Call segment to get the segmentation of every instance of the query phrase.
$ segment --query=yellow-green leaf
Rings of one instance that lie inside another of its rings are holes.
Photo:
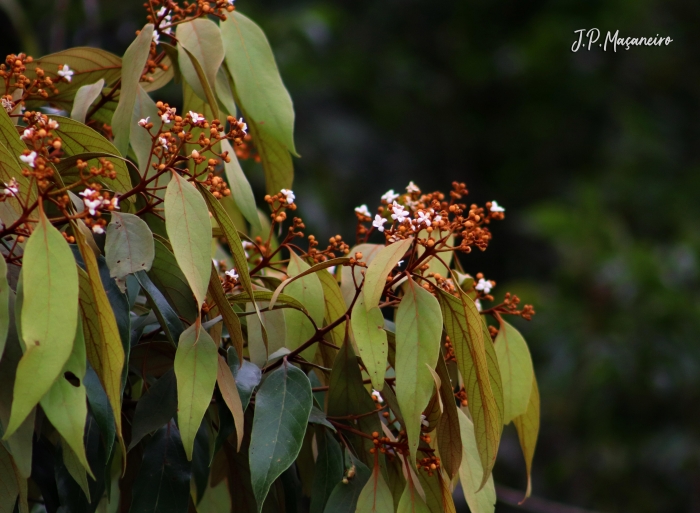
[[[153,234],[148,226],[141,218],[132,214],[120,213],[116,211],[112,213],[112,219],[106,230],[105,253],[106,261],[110,271],[110,276],[123,280],[128,274],[150,270],[155,256],[155,250]]]
[[[122,156],[127,154],[130,137],[132,114],[138,92],[139,82],[148,58],[154,28],[152,24],[146,24],[141,30],[139,34],[127,49],[124,55],[121,77],[121,85],[119,102],[112,119],[112,127],[115,138],[114,142]]]
[[[237,440],[237,450],[240,450],[244,434],[244,411],[235,380],[226,360],[220,355],[218,355],[217,378],[217,382],[223,398],[233,417],[236,430]]]
[[[416,461],[421,428],[421,416],[433,393],[433,377],[431,371],[436,365],[439,354],[442,329],[442,317],[439,304],[432,295],[409,277],[406,283],[404,295],[398,308],[396,319],[396,394],[400,409],[403,414],[412,461]]]
[[[257,212],[255,200],[252,189],[239,163],[234,150],[228,140],[222,140],[222,150],[227,152],[230,158],[230,162],[224,163],[224,167],[227,181],[231,190],[231,193],[236,205],[247,221],[250,223],[254,230],[261,230],[261,227]]]
[[[195,437],[211,400],[217,377],[217,346],[208,333],[203,329],[199,323],[195,323],[185,330],[180,337],[174,363],[174,367],[177,380],[178,406],[178,423],[183,445],[189,461],[192,457]]]
[[[244,340],[240,321],[237,315],[233,310],[231,305],[227,299],[217,272],[212,264],[212,271],[209,286],[209,293],[214,300],[225,325],[228,331],[234,347],[237,352],[239,359],[243,359],[243,352]]]
[[[462,445],[461,441],[459,419],[454,394],[454,390],[446,364],[443,358],[439,356],[436,371],[441,381],[441,385],[440,392],[444,406],[444,414],[440,416],[436,430],[438,448],[440,453],[442,466],[450,479],[454,478],[458,473],[462,458]]]
[[[523,453],[525,459],[528,483],[525,498],[530,496],[532,486],[531,479],[531,469],[537,440],[539,431],[540,419],[540,401],[539,392],[536,379],[532,379],[532,389],[529,400],[528,408],[524,414],[512,420],[518,433],[520,443]]]
[[[11,322],[10,317],[10,289],[7,277],[7,265],[4,258],[0,258],[0,360],[4,351]]]
[[[23,262],[23,291],[24,295],[21,313],[21,325],[25,351],[18,365],[10,420],[4,435],[5,440],[19,427],[59,375],[71,353],[78,320],[78,280],[74,258],[68,244],[59,231],[53,227],[44,213],[40,210],[38,222],[26,245]]]
[[[221,68],[224,58],[224,49],[220,30],[216,23],[206,18],[199,18],[186,23],[178,24],[176,34],[179,46],[183,47],[190,53],[182,52],[178,53],[180,69],[185,79],[200,98],[208,101],[211,107],[217,110],[216,101],[212,102],[212,92],[215,88],[217,72]],[[188,55],[195,58],[201,69],[203,76],[199,75]]]
[[[390,513],[394,511],[393,499],[392,494],[382,475],[380,465],[375,465],[373,469],[372,475],[362,490],[359,496],[355,512],[358,513]]]
[[[203,303],[207,292],[211,269],[210,245],[212,233],[208,207],[203,198],[194,186],[183,177],[174,172],[172,178],[167,187],[165,198],[165,216],[166,228],[177,263],[185,276],[193,292],[199,309]]]
[[[471,513],[491,513],[495,512],[496,494],[492,475],[489,476],[485,485],[481,483],[484,472],[481,462],[480,450],[476,447],[475,428],[472,422],[460,409],[458,412],[463,450],[462,461],[459,472],[462,488]]]
[[[347,306],[349,307],[355,295],[355,282],[359,287],[362,282],[365,269],[358,266],[344,266],[341,270],[341,292]],[[385,246],[377,244],[360,244],[351,248],[349,254],[354,255],[358,252],[363,253],[362,261],[368,265],[372,262],[374,258]]]
[[[429,509],[414,486],[408,481],[398,504],[397,513],[430,513]]]
[[[14,471],[12,457],[2,444],[0,444],[0,513],[12,513],[14,509],[16,500],[19,494],[19,485],[16,475]]]
[[[152,152],[153,140],[147,129],[138,125],[139,120],[148,118],[155,125],[153,131],[160,124],[158,109],[154,101],[143,88],[140,83],[136,93],[136,98],[131,119],[131,127],[129,137],[129,141],[137,160],[139,172],[148,179],[157,173],[157,169],[153,169],[150,165],[152,157]],[[153,188],[166,185],[167,178],[167,174],[163,174],[150,184]],[[162,198],[164,192],[160,190],[154,193]]]
[[[376,390],[382,391],[387,362],[388,348],[387,335],[384,329],[384,318],[380,309],[376,307],[366,311],[364,304],[364,294],[361,293],[353,308],[351,316],[351,324],[353,336],[361,358]]]
[[[445,328],[453,346],[458,366],[463,379],[476,436],[476,442],[479,452],[484,473],[482,480],[482,485],[486,483],[496,458],[502,430],[502,392],[498,387],[493,391],[492,378],[500,383],[500,374],[494,377],[488,360],[492,352],[495,361],[495,350],[490,346],[491,353],[487,352],[487,344],[491,344],[490,336],[485,340],[484,326],[475,304],[469,297],[462,293],[459,299],[441,291],[438,296],[444,319]]]
[[[378,306],[385,286],[386,286],[386,280],[391,271],[403,257],[413,243],[413,238],[408,238],[389,245],[380,250],[369,265],[365,274],[364,287],[365,307],[368,311],[372,308]]]
[[[92,104],[100,95],[105,84],[104,79],[101,79],[92,84],[88,84],[80,87],[76,93],[71,112],[70,117],[84,124],[88,110]]]
[[[248,120],[249,124],[254,124],[263,133],[272,137],[286,148],[291,154],[296,154],[293,137],[294,121],[294,112],[291,98],[282,81],[271,49],[264,33],[254,22],[239,12],[235,10],[221,25],[221,33],[226,53],[226,62],[232,76],[240,102],[238,102],[252,119]]]
[[[329,272],[324,273],[318,273],[318,277],[321,283],[323,289],[325,305],[325,322],[329,324],[344,316],[346,312],[346,306],[339,286],[334,275]],[[330,337],[335,346],[341,347],[345,339],[345,321],[344,321],[330,331]]]
[[[524,414],[528,408],[534,376],[533,366],[529,350],[524,339],[518,330],[503,320],[494,345],[496,351],[503,388],[504,409],[503,418],[504,424],[508,424],[513,419]]]
[[[87,402],[86,391],[83,381],[86,371],[86,351],[82,325],[79,321],[76,332],[71,355],[63,368],[63,372],[54,383],[52,387],[40,401],[41,406],[48,419],[76,455],[79,462],[94,479],[94,477],[87,460],[83,438],[87,414]]]

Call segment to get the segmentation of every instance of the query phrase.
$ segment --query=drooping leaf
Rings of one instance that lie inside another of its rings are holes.
[[[140,271],[135,275],[151,307],[153,312],[162,328],[166,337],[172,344],[176,345],[182,332],[185,330],[181,320],[157,287],[152,283],[148,274]]]
[[[65,441],[62,441],[61,446],[61,454],[64,466],[69,474],[80,487],[89,503],[90,502],[90,492],[87,472],[85,467],[80,460],[80,458]]]
[[[155,257],[150,271],[148,271],[148,276],[177,314],[189,323],[193,323],[199,315],[195,298],[184,275],[180,269],[173,253],[160,240],[155,239]]]
[[[188,52],[178,52],[180,69],[185,79],[199,97],[207,102],[217,110],[216,101],[212,101],[216,80],[216,76],[224,60],[224,49],[220,30],[216,23],[206,18],[199,18],[186,23],[178,24],[176,31],[176,36],[180,47],[184,47]],[[202,78],[197,71],[189,55],[195,58],[201,69]]]
[[[97,260],[93,252],[85,242],[79,232],[74,231],[86,271],[78,270],[80,293],[79,302],[83,325],[87,358],[98,376],[111,405],[116,426],[116,434],[122,446],[123,442],[121,428],[121,413],[122,375],[126,357],[113,308],[108,298],[101,278]]]
[[[166,425],[177,414],[177,405],[176,380],[174,370],[172,368],[149,387],[146,393],[141,396],[137,403],[132,422],[132,436],[129,446],[130,450],[134,447],[148,434]]]
[[[355,285],[360,286],[363,280],[363,274],[366,270],[357,266],[344,266],[341,270],[341,292],[347,307],[351,304],[356,292]],[[349,254],[353,255],[358,252],[363,253],[362,261],[368,265],[370,265],[376,256],[385,246],[377,244],[365,244],[356,245],[351,249]]]
[[[473,301],[463,293],[460,299],[441,292],[438,296],[444,319],[445,328],[453,346],[460,373],[463,379],[476,436],[476,444],[480,454],[483,471],[482,485],[486,483],[496,458],[502,430],[502,412],[498,402],[502,403],[502,395],[498,399],[492,385],[492,378],[485,344],[491,344],[490,337],[486,340],[480,315]],[[497,377],[500,382],[500,373]]]
[[[334,275],[329,272],[327,273],[317,273],[322,286],[325,304],[325,319],[327,325],[344,316],[346,312],[346,306],[339,286]],[[339,347],[342,345],[345,338],[345,320],[330,331],[330,340]]]
[[[178,424],[183,443],[188,460],[192,459],[192,454],[195,437],[210,402],[216,381],[217,371],[217,346],[210,336],[199,324],[195,323],[184,331],[180,337],[174,363],[174,368],[177,381],[178,403]]]
[[[231,190],[232,197],[241,213],[254,229],[258,230],[262,230],[257,212],[255,200],[252,189],[239,163],[233,148],[228,140],[222,140],[222,150],[228,153],[231,159],[228,163],[224,162],[224,167],[227,181]]]
[[[525,498],[530,496],[532,486],[531,479],[531,471],[535,448],[539,432],[540,418],[540,401],[539,392],[536,379],[532,379],[532,391],[530,395],[528,407],[524,414],[512,420],[518,433],[521,448],[525,459],[528,483]]]
[[[152,24],[146,24],[141,30],[139,34],[127,49],[124,55],[121,77],[121,85],[119,102],[112,119],[112,129],[115,136],[115,144],[121,155],[126,155],[130,138],[132,115],[138,92],[139,82],[148,58],[154,28]]]
[[[431,513],[456,513],[456,508],[452,496],[449,479],[444,475],[440,469],[436,469],[430,476],[425,470],[417,470],[418,478],[425,495],[425,503]]]
[[[296,154],[293,137],[294,113],[291,98],[283,84],[270,46],[262,30],[251,20],[235,10],[225,22],[221,22],[221,32],[226,54],[226,63],[234,82],[240,105],[252,119],[248,120],[250,124],[255,123],[256,129],[273,138],[290,152]]]
[[[286,322],[285,313],[282,309],[269,311],[269,303],[261,301],[257,303],[260,309],[260,316],[263,320],[267,337],[267,346],[266,346],[261,323],[257,316],[253,315],[248,316],[247,324],[248,330],[248,348],[251,362],[262,368],[266,364],[268,357],[286,346],[286,333],[287,329]],[[246,306],[246,311],[252,313],[256,310],[249,302]]]
[[[4,258],[0,257],[0,339],[0,359],[2,358],[10,327],[11,322],[10,315],[10,287],[7,278],[7,265]]]
[[[78,278],[72,253],[66,241],[58,230],[53,226],[41,210],[38,222],[26,245],[23,262],[23,302],[21,312],[22,337],[26,351],[18,364],[10,419],[3,438],[7,439],[23,422],[45,393],[49,390],[71,354],[78,318]]]
[[[442,317],[437,300],[426,290],[410,278],[406,282],[404,295],[398,308],[396,320],[396,393],[400,409],[403,414],[412,461],[416,460],[421,428],[421,416],[431,397],[433,388],[433,378],[430,370],[435,367],[440,351],[440,342],[442,330]]]
[[[106,231],[105,254],[111,277],[123,279],[128,275],[141,271],[149,271],[155,256],[153,235],[147,224],[140,218],[134,214],[119,213],[115,211]]]
[[[114,165],[115,178],[103,177],[96,178],[109,189],[118,193],[125,193],[132,188],[129,172],[126,161],[122,157],[125,153],[120,153],[117,147],[96,131],[80,122],[66,117],[51,115],[51,118],[59,123],[59,127],[55,131],[61,138],[64,155],[62,162],[74,162],[76,157],[93,164],[97,164],[96,158],[101,155]],[[67,170],[63,169],[60,164],[56,167],[61,170],[61,175],[66,183],[72,183],[78,180],[79,174],[73,165]]]
[[[415,488],[410,482],[407,482],[406,486],[399,502],[397,510],[397,513],[430,513],[430,510]]]
[[[529,350],[525,341],[519,331],[507,322],[502,321],[494,345],[498,361],[503,388],[504,409],[503,420],[504,424],[508,424],[511,420],[524,414],[528,408],[534,376],[534,370]]]
[[[393,498],[391,492],[382,475],[379,465],[375,465],[373,469],[372,474],[359,496],[356,509],[356,513],[381,513],[394,511]]]
[[[254,390],[260,383],[262,376],[261,370],[255,365],[245,360],[240,364],[236,353],[233,348],[229,348],[227,355],[227,362],[236,382],[236,386],[238,390],[244,412],[247,408]]]
[[[134,484],[132,501],[130,513],[186,513],[188,508],[188,499],[190,492],[191,465],[184,452],[178,429],[174,421],[170,421],[167,425],[162,427],[149,439],[144,448],[143,460]]]
[[[223,398],[233,417],[235,424],[237,436],[237,449],[240,450],[244,434],[244,412],[240,396],[236,386],[236,382],[226,360],[220,355],[218,355],[217,378],[217,382]]]
[[[154,128],[150,131],[154,134],[162,122],[160,118],[158,109],[154,101],[143,88],[140,83],[136,93],[136,98],[131,118],[131,127],[129,137],[129,141],[136,157],[140,174],[148,178],[153,177],[157,171],[150,166],[152,154],[153,139],[148,130],[138,124],[141,119],[147,119],[154,124]],[[150,184],[154,187],[167,185],[167,174],[163,174]],[[155,191],[155,193],[158,197],[163,198],[163,190]]]
[[[263,168],[265,179],[265,189],[268,194],[276,194],[282,189],[291,189],[294,179],[294,168],[291,155],[285,145],[279,142],[269,134],[262,131],[255,121],[255,120],[247,116],[246,111],[241,107],[242,113],[245,119],[249,121],[249,131],[252,136],[254,143],[260,157]]]
[[[438,448],[440,453],[441,463],[449,478],[453,479],[458,473],[462,458],[462,446],[459,421],[453,388],[447,367],[443,358],[439,356],[436,371],[441,381],[440,393],[444,407],[444,414],[441,416],[436,429]]]
[[[323,289],[319,280],[314,272],[289,283],[286,287],[286,294],[298,300],[306,309],[316,326],[322,326],[325,310],[323,294]],[[285,317],[287,328],[286,344],[288,349],[293,350],[297,348],[312,336],[316,331],[314,326],[305,314],[296,310],[286,310]],[[310,266],[292,251],[290,255],[290,262],[286,272],[292,277],[303,273],[309,270]],[[309,347],[300,354],[308,360],[312,360],[316,349],[315,347]]]
[[[165,211],[166,227],[175,257],[193,292],[199,309],[204,301],[207,292],[211,271],[210,243],[211,239],[211,224],[206,203],[195,187],[177,173],[173,173],[172,178],[167,187],[165,198]]]
[[[355,467],[355,474],[346,484],[341,481],[336,485],[328,499],[324,513],[355,513],[359,497],[366,484],[370,478],[371,472],[367,466],[346,450],[345,455],[345,465],[347,469]]]
[[[19,494],[19,484],[14,471],[12,457],[2,444],[0,444],[0,500],[0,513],[13,513],[16,501]]]
[[[310,266],[302,259],[294,253],[290,255],[290,259],[291,272],[288,268],[289,277],[282,282],[277,287],[274,292],[270,304],[272,308],[276,302],[277,298],[285,288],[292,283],[311,275],[318,277],[317,273],[322,270],[348,263],[350,259],[346,257],[335,258],[318,263]],[[313,283],[309,281],[303,287],[300,285],[292,289],[299,291],[299,295],[306,294],[310,297],[313,292],[318,292],[319,288]],[[320,307],[317,302],[312,309],[314,313],[313,319],[316,321],[320,312]]]
[[[384,330],[384,318],[380,309],[376,307],[366,311],[364,304],[364,294],[361,293],[353,308],[351,319],[352,332],[361,358],[376,390],[381,391],[384,385],[384,379],[387,363],[388,347],[387,336]]]
[[[227,329],[234,347],[242,359],[243,353],[244,340],[240,320],[227,299],[218,275],[214,266],[212,264],[212,272],[209,285],[209,293],[214,300],[219,312],[223,318],[223,322]]]
[[[104,79],[101,79],[92,84],[88,84],[80,87],[76,93],[71,112],[70,117],[81,123],[85,123],[86,114],[93,103],[101,94],[105,83]]]
[[[343,475],[343,454],[340,445],[329,430],[321,427],[316,427],[316,436],[317,458],[314,472],[310,508],[310,513],[323,513],[327,502],[334,488],[341,482]]]
[[[86,371],[86,352],[82,324],[79,321],[71,354],[63,369],[63,372],[53,384],[50,390],[41,399],[40,404],[47,418],[66,442],[86,471],[94,478],[92,471],[89,466],[83,442],[83,437],[87,415],[87,402],[86,391],[83,381]]]
[[[88,365],[83,383],[85,385],[87,398],[91,414],[94,418],[102,434],[104,441],[105,450],[111,451],[116,434],[115,422],[113,414],[109,400],[104,390],[94,369]]]
[[[366,271],[363,290],[365,299],[365,307],[368,311],[372,308],[378,306],[383,291],[386,284],[386,279],[391,271],[403,257],[413,243],[413,238],[408,238],[389,245],[380,250],[369,265]]]
[[[294,461],[300,451],[312,404],[311,386],[307,377],[300,369],[286,363],[270,373],[263,382],[256,396],[255,416],[252,430],[249,461],[250,467],[252,488],[258,504],[258,512],[262,511],[263,504],[272,484]]]
[[[482,477],[484,473],[481,462],[481,455],[476,443],[474,426],[471,420],[460,410],[458,413],[459,417],[463,450],[462,462],[459,470],[460,480],[465,497],[471,513],[491,513],[495,512],[496,494],[492,475],[489,476],[485,485],[482,484]]]
[[[20,218],[23,212],[23,207],[22,202],[31,204],[36,197],[36,187],[29,187],[29,179],[22,174],[22,168],[19,163],[18,156],[21,155],[21,151],[15,154],[0,141],[0,176],[1,186],[10,184],[13,178],[16,180],[19,192],[18,197],[12,196],[5,196],[5,201],[0,202],[0,216],[5,226],[9,226]],[[7,123],[11,124],[6,130],[14,129],[6,113],[0,112],[0,136],[5,135],[2,130]],[[10,132],[9,137],[14,137]]]

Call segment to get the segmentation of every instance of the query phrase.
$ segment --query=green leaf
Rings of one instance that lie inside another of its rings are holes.
[[[393,498],[391,492],[382,475],[379,465],[375,465],[373,469],[372,475],[361,492],[357,502],[356,513],[382,513],[394,511]]]
[[[458,473],[462,458],[462,447],[459,420],[454,394],[454,390],[445,361],[441,356],[436,367],[436,371],[441,381],[440,394],[444,407],[444,411],[438,422],[436,430],[438,448],[440,453],[442,467],[445,471],[450,479],[453,479]]]
[[[53,105],[66,111],[70,111],[77,92],[83,86],[94,83],[101,79],[109,86],[119,79],[122,69],[122,59],[116,55],[98,48],[88,47],[76,47],[38,58],[28,65],[25,75],[33,80],[36,76],[35,69],[40,68],[57,83],[58,92],[55,96],[48,88],[49,97],[45,100]],[[74,73],[70,83],[57,81],[61,78],[58,74],[59,67],[67,64]]]
[[[227,362],[236,382],[236,385],[244,412],[246,410],[252,396],[254,389],[259,385],[262,378],[261,370],[255,365],[245,360],[240,365],[237,354],[233,348],[229,348],[227,352]]]
[[[34,198],[36,197],[36,187],[30,188],[28,179],[22,175],[22,168],[19,163],[18,158],[21,152],[16,155],[11,152],[0,142],[0,177],[1,185],[4,189],[4,184],[9,184],[14,177],[17,182],[19,191],[19,197],[9,196],[5,196],[5,200],[0,203],[0,218],[3,222],[5,226],[9,226],[17,220],[23,214],[23,207],[20,198],[24,201],[28,192]],[[28,203],[32,203],[34,199],[29,199]],[[3,118],[1,111],[0,118]]]
[[[240,450],[244,434],[244,412],[240,396],[237,389],[235,380],[225,359],[220,355],[218,355],[217,378],[217,383],[222,396],[233,417],[236,429],[237,439],[237,449]]]
[[[379,251],[368,266],[365,274],[364,285],[365,308],[369,311],[372,308],[378,306],[384,289],[387,283],[386,280],[391,271],[404,256],[411,246],[413,242],[413,238],[408,238],[389,245]]]
[[[213,92],[215,87],[217,73],[224,61],[224,49],[220,30],[216,23],[206,18],[199,18],[178,25],[176,29],[176,36],[180,47],[184,48],[188,52],[178,52],[178,57],[180,69],[185,79],[193,90],[202,100],[206,100],[216,113],[218,109]],[[196,65],[201,67],[200,71],[195,69]],[[192,61],[192,56],[197,64]]]
[[[247,115],[251,117],[248,121],[263,133],[273,138],[290,152],[296,155],[293,137],[294,121],[294,112],[291,98],[282,81],[271,49],[263,31],[251,20],[237,11],[230,14],[225,22],[221,22],[221,33],[226,53],[226,62],[232,76],[238,97]]]
[[[463,379],[476,436],[476,441],[484,471],[482,486],[486,483],[495,462],[503,426],[502,417],[502,394],[500,388],[500,375],[493,371],[488,359],[493,359],[497,367],[495,352],[489,338],[485,337],[483,322],[474,302],[467,296],[462,293],[459,299],[441,291],[438,296],[444,319],[445,328],[453,346],[459,370]],[[497,385],[495,391],[493,385]]]
[[[60,162],[56,167],[61,170],[61,175],[66,183],[72,183],[79,180],[79,173],[73,164],[77,158],[96,164],[97,160],[89,160],[102,156],[113,164],[116,175],[114,179],[99,176],[98,181],[102,182],[108,189],[118,193],[124,193],[131,190],[132,186],[129,172],[126,161],[122,158],[125,153],[120,153],[117,147],[96,131],[80,122],[66,117],[51,115],[51,118],[59,123],[59,128],[54,131],[61,138],[64,155],[62,162],[71,163],[71,171],[64,170]],[[89,156],[85,154],[103,154]]]
[[[25,351],[18,365],[10,420],[3,438],[6,439],[19,427],[59,375],[71,353],[78,320],[78,280],[74,258],[68,244],[59,231],[53,227],[44,213],[40,210],[38,222],[26,245],[23,261],[23,287],[24,295],[21,313],[21,325]]]
[[[138,92],[139,82],[148,58],[154,28],[152,24],[146,24],[135,39],[127,49],[124,55],[121,77],[121,86],[118,106],[114,113],[112,120],[112,129],[115,136],[115,144],[121,155],[127,155],[130,137],[132,115]]]
[[[63,368],[63,372],[53,384],[50,390],[41,399],[40,404],[47,418],[67,443],[87,472],[95,479],[88,463],[83,441],[83,437],[87,415],[87,404],[86,391],[83,381],[86,371],[86,360],[85,343],[82,326],[79,321],[75,336],[72,353]]]
[[[343,455],[341,447],[329,430],[321,427],[316,427],[316,435],[317,459],[314,473],[310,507],[310,513],[322,513],[331,494],[336,485],[341,482],[343,475]]]
[[[433,377],[431,371],[436,365],[439,354],[442,329],[442,317],[439,304],[433,296],[409,277],[406,283],[405,292],[397,311],[396,318],[396,393],[400,409],[403,414],[412,461],[416,461],[421,428],[421,415],[428,404],[433,392]]]
[[[93,252],[87,245],[79,231],[73,230],[87,271],[78,270],[80,294],[79,301],[85,337],[87,358],[98,376],[111,405],[116,426],[116,433],[121,445],[123,446],[121,427],[121,379],[126,357],[115,315],[102,283],[97,261]]]
[[[85,377],[83,381],[86,389],[86,393],[91,413],[100,429],[104,440],[104,445],[108,452],[111,450],[116,434],[115,423],[109,400],[102,386],[96,373],[92,367],[88,366]]]
[[[346,484],[341,481],[335,487],[328,500],[324,513],[355,513],[359,497],[367,482],[370,478],[371,473],[368,467],[346,450],[346,467],[355,467],[355,474]]]
[[[343,298],[341,290],[334,275],[329,272],[325,273],[317,273],[322,286],[325,304],[325,311],[324,315],[326,324],[330,324],[340,318],[345,316],[347,307]],[[345,320],[330,331],[330,340],[340,348],[345,340]]]
[[[70,117],[81,123],[85,123],[86,119],[86,115],[90,107],[96,99],[101,95],[105,82],[103,78],[94,83],[82,86],[81,86],[76,93],[71,112]]]
[[[143,88],[140,83],[136,93],[136,98],[131,118],[131,125],[129,137],[129,141],[138,162],[138,168],[141,175],[150,178],[159,171],[153,169],[150,165],[152,157],[153,140],[148,130],[138,124],[139,120],[148,118],[150,122],[154,122],[154,128],[150,130],[157,130],[161,122],[158,109],[154,101]],[[167,185],[167,173],[159,177],[149,185],[153,187],[157,187]],[[162,198],[163,191],[154,191],[158,197]]]
[[[524,414],[513,419],[514,424],[518,433],[521,448],[525,459],[527,476],[528,483],[525,498],[530,496],[532,487],[531,478],[531,469],[537,440],[539,431],[540,419],[540,397],[536,379],[532,379],[532,389],[529,400],[528,408]]]
[[[295,253],[290,252],[290,267],[293,267],[291,272],[288,268],[289,277],[282,282],[276,289],[273,294],[270,304],[273,308],[279,294],[280,294],[285,287],[294,282],[311,275],[318,277],[317,273],[321,270],[347,263],[350,259],[346,257],[336,258],[324,261],[310,266],[302,259],[298,257]],[[309,313],[313,312],[314,321],[318,323],[321,307],[315,299],[319,292],[323,293],[323,289],[320,284],[317,286],[314,279],[310,278],[291,289],[297,292],[297,295],[304,295],[312,304],[312,310],[307,309]],[[288,291],[288,294],[293,297],[297,297],[296,296]]]
[[[59,453],[67,472],[80,487],[84,494],[88,502],[90,502],[90,492],[86,469],[80,460],[79,456],[73,451],[68,443],[64,440],[62,440],[60,445],[57,449],[57,453]]]
[[[257,316],[248,316],[247,326],[248,328],[248,348],[251,362],[262,368],[265,366],[269,356],[286,346],[286,333],[287,329],[286,324],[285,311],[279,310],[267,311],[269,303],[263,301],[258,303],[260,310],[260,317],[262,318],[267,336],[267,346],[263,337],[262,326],[260,320]],[[246,311],[253,313],[255,308],[250,304],[246,304]]]
[[[311,386],[307,377],[300,369],[286,363],[270,373],[263,382],[256,396],[255,416],[252,431],[249,458],[252,487],[260,512],[273,482],[293,463],[300,451],[312,404]]]
[[[133,499],[131,505],[130,513],[186,513],[188,509],[188,500],[190,493],[191,466],[183,450],[176,422],[172,421],[160,429],[149,439],[144,448],[143,459],[133,487]]]
[[[158,288],[153,283],[150,279],[149,275],[141,271],[135,274],[135,275],[147,299],[149,304],[152,308],[153,312],[162,328],[167,339],[175,346],[179,338],[184,329],[183,323]]]
[[[234,347],[238,352],[239,356],[243,358],[244,340],[240,320],[227,299],[216,269],[212,263],[212,269],[209,286],[209,293],[214,300],[218,310],[222,317]]]
[[[341,270],[341,292],[347,306],[349,307],[355,295],[355,282],[359,287],[362,282],[365,269],[358,266],[344,266]],[[385,246],[377,244],[360,244],[350,249],[351,256],[360,251],[363,255],[362,261],[368,265],[371,264],[376,256]]]
[[[231,190],[234,201],[246,220],[250,223],[254,230],[262,230],[258,216],[255,200],[252,189],[239,163],[234,150],[228,140],[222,140],[222,150],[229,153],[228,154],[231,159],[229,163],[224,162],[224,167],[227,181]]]
[[[384,318],[380,309],[376,306],[368,311],[364,305],[364,294],[361,293],[352,310],[351,321],[352,333],[361,358],[376,390],[381,391],[383,387],[387,362],[388,348],[387,335],[384,329]]]
[[[199,314],[194,296],[184,275],[180,269],[172,252],[161,241],[155,239],[155,256],[151,269],[147,275],[167,301],[181,317],[189,323],[194,323]]]
[[[276,194],[283,189],[291,189],[294,179],[294,168],[292,158],[286,147],[271,136],[266,133],[261,131],[260,127],[250,118],[246,114],[245,110],[241,107],[242,113],[244,117],[249,123],[249,131],[253,139],[254,144],[260,157],[263,168],[265,180],[265,188],[267,193],[272,195]]]
[[[223,117],[230,115],[236,118],[237,110],[233,96],[233,92],[231,86],[232,81],[230,77],[230,74],[225,64],[217,71],[215,84],[215,88],[218,101],[223,108]]]
[[[423,470],[417,471],[419,481],[425,494],[425,503],[431,513],[456,513],[456,509],[450,488],[450,482],[444,475],[439,468],[430,476]]]
[[[207,292],[211,271],[211,259],[210,254],[212,231],[207,204],[194,186],[174,171],[172,177],[167,187],[165,198],[165,213],[166,227],[175,257],[193,292],[199,309],[203,303]]]
[[[178,405],[178,423],[187,458],[191,460],[195,437],[210,402],[216,381],[217,371],[217,346],[210,336],[199,324],[195,323],[184,331],[180,337],[174,363],[175,374],[177,379]]]
[[[415,488],[410,482],[407,482],[406,486],[399,502],[397,510],[397,513],[430,513],[429,509]]]
[[[0,500],[0,513],[13,513],[15,506],[16,500],[19,494],[19,484],[14,470],[12,457],[2,444],[0,444],[0,488],[2,496],[2,500]]]
[[[491,513],[495,512],[496,495],[493,476],[489,475],[486,485],[482,484],[482,476],[484,472],[481,461],[481,453],[476,444],[475,427],[471,420],[461,410],[457,412],[459,417],[463,450],[462,462],[459,471],[460,481],[469,508],[472,513]]]
[[[518,330],[505,321],[501,321],[501,325],[494,344],[503,387],[504,410],[503,417],[504,424],[510,423],[513,419],[522,415],[527,411],[532,388],[532,382],[534,378],[534,370],[529,350],[524,339]]]
[[[0,359],[2,358],[8,335],[11,323],[10,312],[10,287],[7,278],[7,265],[4,258],[0,257]]]
[[[110,276],[123,280],[127,275],[142,271],[150,271],[155,255],[155,251],[153,235],[147,224],[136,215],[120,213],[113,211],[111,221],[106,230],[105,255],[110,272]]]
[[[132,423],[132,436],[129,446],[129,450],[136,446],[146,435],[168,424],[177,412],[177,405],[176,380],[174,371],[171,367],[163,376],[150,386],[137,402]]]

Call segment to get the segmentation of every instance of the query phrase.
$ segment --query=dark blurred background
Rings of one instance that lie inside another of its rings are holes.
[[[700,204],[700,58],[699,49],[700,3],[680,0],[435,1],[391,0],[239,0],[238,9],[254,18],[267,33],[296,106],[296,144],[303,158],[296,161],[295,190],[304,219],[318,236],[353,233],[353,207],[365,202],[373,209],[387,188],[403,189],[411,179],[425,190],[447,189],[453,179],[466,182],[476,203],[495,199],[506,208],[506,220],[492,227],[496,237],[487,252],[462,259],[468,270],[498,281],[498,294],[512,291],[537,307],[533,322],[515,322],[531,344],[542,397],[542,428],[534,466],[534,496],[600,512],[700,512]],[[26,49],[36,56],[76,45],[96,45],[121,55],[145,20],[140,0],[1,0],[3,33],[0,42],[4,54]],[[670,46],[571,52],[576,30],[593,27],[627,36],[671,36]],[[514,430],[507,428],[495,472],[497,483],[524,490],[524,470]],[[174,87],[157,93],[164,100],[178,102],[178,91]],[[532,509],[571,511],[561,506],[532,502]],[[258,172],[250,177],[260,192]],[[516,511],[500,504],[498,511]]]

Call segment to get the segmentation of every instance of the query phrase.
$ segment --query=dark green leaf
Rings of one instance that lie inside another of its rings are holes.
[[[166,336],[172,343],[176,345],[182,332],[184,331],[184,327],[181,321],[177,315],[172,309],[167,301],[160,291],[151,281],[148,275],[145,272],[141,271],[135,275],[148,299],[159,322]]]
[[[177,413],[177,401],[175,371],[171,369],[148,388],[147,392],[138,400],[132,422],[132,437],[128,449],[135,447],[146,435],[167,424]]]
[[[249,403],[254,390],[260,383],[262,376],[261,370],[255,365],[245,360],[239,365],[238,356],[233,348],[229,348],[227,354],[227,362],[236,381],[236,386],[238,390],[244,412]]]
[[[189,323],[194,323],[198,315],[196,301],[184,275],[178,266],[175,257],[170,249],[165,246],[160,240],[155,239],[155,258],[148,276],[177,314]]]
[[[340,446],[330,431],[319,426],[316,429],[316,443],[318,456],[316,461],[310,507],[310,513],[323,513],[327,502],[333,490],[341,481],[343,477],[343,454]]]
[[[355,476],[349,479],[347,484],[340,482],[334,488],[327,502],[324,513],[355,513],[359,497],[371,475],[370,469],[346,450],[345,456],[347,468],[355,467]]]

